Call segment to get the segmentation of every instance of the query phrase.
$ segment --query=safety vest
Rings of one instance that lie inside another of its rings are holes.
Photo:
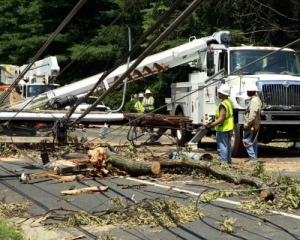
[[[139,114],[140,113],[144,113],[145,109],[145,108],[140,101],[137,101],[135,105],[135,107]]]
[[[152,96],[151,96],[148,98],[144,97],[143,103],[144,102],[146,104],[151,104],[153,102],[154,104],[154,100]],[[150,109],[148,110],[154,110],[154,106],[152,105],[147,107]]]
[[[234,126],[233,109],[231,101],[228,99],[226,99],[221,102],[216,110],[215,117],[216,115],[216,120],[220,117],[220,113],[219,109],[221,105],[225,107],[226,111],[226,116],[225,120],[222,124],[215,126],[215,130],[219,132],[226,132],[231,130],[235,127]]]

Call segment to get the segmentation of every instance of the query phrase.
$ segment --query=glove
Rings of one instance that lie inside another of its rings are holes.
[[[207,124],[206,126],[205,124],[205,129],[207,130],[211,130],[211,126],[212,128],[211,124]]]
[[[212,128],[211,124],[206,124],[208,125],[203,125],[198,129],[203,130],[209,130],[207,131],[211,130],[211,126]]]

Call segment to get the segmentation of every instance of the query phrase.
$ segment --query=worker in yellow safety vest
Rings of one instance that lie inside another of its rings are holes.
[[[145,109],[145,108],[142,103],[144,98],[144,97],[143,93],[140,93],[139,96],[138,100],[135,104],[134,106],[135,110],[139,113],[144,113]]]
[[[216,133],[217,149],[220,160],[226,162],[230,165],[232,163],[231,158],[231,139],[233,135],[234,122],[233,111],[233,107],[232,103],[228,97],[230,93],[230,88],[228,85],[222,84],[218,91],[218,96],[222,101],[218,106],[215,113],[215,121],[209,124],[201,126],[201,130],[205,129],[209,130],[211,127],[215,127]]]
[[[145,92],[145,96],[143,100],[142,104],[145,108],[145,109],[144,113],[148,113],[154,110],[154,99],[151,95],[151,92],[148,88]],[[150,133],[153,133],[153,128],[149,128]],[[147,128],[144,129],[144,134],[147,134]]]
[[[154,99],[151,95],[151,92],[148,88],[145,92],[145,96],[142,103],[145,108],[145,113],[148,113],[154,110]]]

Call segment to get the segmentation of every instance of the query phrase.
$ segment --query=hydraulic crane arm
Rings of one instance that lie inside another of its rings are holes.
[[[136,80],[177,66],[182,64],[191,62],[197,58],[199,64],[204,70],[206,67],[205,61],[206,57],[207,46],[213,43],[217,44],[222,42],[221,37],[223,33],[229,34],[229,31],[220,31],[211,36],[191,40],[187,43],[171,49],[146,57],[131,74],[127,76],[128,81]],[[46,104],[55,98],[66,98],[71,94],[76,95],[90,91],[98,81],[103,73],[101,73],[76,82],[39,95],[31,102],[26,101],[13,107],[19,109],[25,107],[25,109],[33,109]],[[110,74],[102,83],[107,90],[127,69],[127,65],[122,65]],[[133,60],[130,64],[131,66],[134,62]]]

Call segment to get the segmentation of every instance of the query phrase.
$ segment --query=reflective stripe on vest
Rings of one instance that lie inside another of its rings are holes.
[[[219,109],[221,105],[225,107],[226,111],[226,116],[225,120],[221,125],[217,125],[215,128],[216,131],[221,132],[226,132],[231,130],[235,127],[234,126],[233,109],[231,101],[228,99],[226,99],[221,102],[216,110],[216,115],[215,113],[216,119],[216,120],[220,117],[220,113]]]

